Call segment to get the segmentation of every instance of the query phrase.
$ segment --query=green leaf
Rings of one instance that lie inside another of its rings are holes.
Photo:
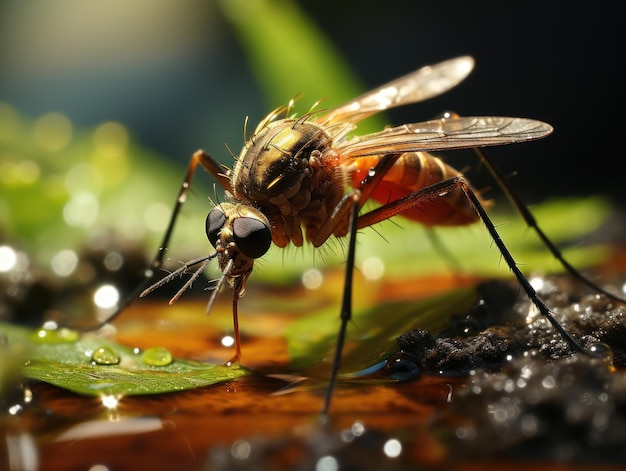
[[[234,27],[241,43],[248,55],[251,68],[262,85],[271,108],[284,103],[302,92],[313,101],[326,97],[333,99],[333,106],[354,97],[363,89],[348,66],[348,62],[309,17],[291,0],[259,0],[252,2],[245,0],[224,0],[219,3],[226,16]]]
[[[342,374],[349,375],[368,368],[386,358],[397,349],[396,338],[412,329],[428,329],[434,332],[444,327],[448,322],[451,316],[465,312],[477,301],[478,296],[474,288],[462,288],[425,299],[381,303],[369,309],[356,310],[347,331],[346,347],[342,360]],[[321,359],[330,357],[335,348],[340,321],[337,307],[314,315],[308,316],[291,324],[286,332],[292,367],[298,372],[316,366]]]
[[[98,337],[92,334],[80,335],[76,332],[63,329],[53,330],[42,329],[35,331],[5,323],[0,323],[0,334],[6,337],[8,345],[19,345],[26,351],[25,362],[22,372],[24,377],[42,381],[78,393],[88,395],[137,395],[167,393],[201,387],[239,378],[247,374],[247,370],[238,366],[227,366],[170,358],[171,362],[166,364],[167,355],[164,349],[151,349],[141,352]]]

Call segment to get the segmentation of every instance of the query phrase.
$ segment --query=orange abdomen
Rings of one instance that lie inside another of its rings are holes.
[[[371,197],[382,205],[389,203],[428,186],[462,174],[436,157],[426,153],[416,152],[402,154],[375,189]],[[417,221],[426,226],[445,225],[465,225],[478,221],[478,215],[461,189],[456,189],[444,195],[427,199],[422,202],[417,203],[415,207],[402,213],[401,216]],[[370,169],[375,167],[380,157],[372,156],[357,159],[358,168],[352,175],[352,186],[358,188],[360,184]]]

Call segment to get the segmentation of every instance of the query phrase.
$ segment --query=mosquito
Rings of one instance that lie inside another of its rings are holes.
[[[298,247],[307,242],[318,248],[332,237],[347,237],[345,282],[340,312],[341,321],[322,411],[323,417],[328,414],[341,360],[347,327],[352,315],[352,290],[357,231],[398,215],[426,226],[460,226],[482,221],[509,268],[530,300],[574,351],[586,352],[585,348],[562,327],[520,270],[485,210],[486,203],[463,174],[429,152],[471,148],[475,150],[527,223],[566,269],[594,289],[620,301],[583,276],[566,261],[559,250],[542,231],[526,206],[517,198],[493,163],[478,148],[524,142],[544,138],[553,132],[552,126],[539,120],[510,117],[463,117],[449,114],[434,120],[391,127],[366,135],[352,135],[358,122],[381,111],[426,100],[453,88],[471,72],[475,61],[466,55],[420,69],[379,87],[327,112],[312,110],[300,116],[292,112],[294,102],[276,109],[266,116],[247,140],[232,169],[223,166],[203,150],[196,151],[191,158],[160,248],[146,273],[146,280],[136,291],[142,297],[195,267],[190,277],[169,302],[174,303],[214,259],[222,273],[214,285],[207,307],[208,313],[224,284],[233,289],[232,306],[235,352],[227,364],[238,362],[241,356],[237,301],[244,293],[255,262],[267,252],[272,244],[282,248],[292,245]],[[166,249],[198,165],[204,167],[225,190],[226,200],[215,205],[206,217],[206,234],[213,249],[208,254],[185,263],[178,269],[146,288],[162,265]],[[379,206],[368,211],[362,207],[371,199]],[[113,316],[130,304],[129,299]]]

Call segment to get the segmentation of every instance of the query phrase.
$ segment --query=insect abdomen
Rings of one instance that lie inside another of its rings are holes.
[[[419,152],[403,153],[385,175],[372,194],[373,199],[383,205],[389,203],[428,186],[458,176],[462,174],[436,157],[426,153]],[[445,225],[464,225],[478,221],[478,216],[461,189],[456,189],[444,195],[426,200],[407,211],[402,213],[401,216],[417,221],[426,226]],[[366,157],[359,160],[359,168],[352,176],[353,185],[357,188],[369,169],[375,167],[378,157]]]

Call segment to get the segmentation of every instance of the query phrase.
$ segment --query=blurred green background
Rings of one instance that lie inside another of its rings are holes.
[[[200,146],[222,160],[231,161],[224,142],[237,152],[241,144],[243,117],[249,114],[252,124],[297,93],[304,92],[306,105],[325,95],[327,107],[342,101],[336,90],[319,90],[310,85],[341,81],[345,74],[335,66],[342,63],[355,74],[363,88],[370,88],[426,64],[467,53],[478,60],[474,73],[457,89],[434,100],[391,114],[393,123],[423,120],[450,108],[462,114],[507,115],[539,118],[555,125],[555,135],[543,142],[497,150],[502,167],[522,175],[514,180],[533,203],[551,195],[607,193],[625,203],[619,174],[607,167],[616,157],[599,153],[602,148],[618,154],[624,77],[624,47],[622,21],[615,2],[547,1],[506,2],[449,0],[445,2],[401,0],[374,1],[284,0],[137,0],[130,2],[119,0],[82,2],[78,0],[6,0],[0,1],[0,98],[32,118],[51,111],[63,112],[77,126],[93,126],[110,119],[124,123],[143,144],[182,164]],[[320,63],[319,56],[308,58],[311,28],[323,35],[326,58],[332,49],[338,55]],[[281,40],[289,50],[302,52],[298,57],[276,47],[272,59],[258,54],[264,40]],[[270,91],[266,69],[283,63],[278,73],[285,80]],[[295,24],[291,14],[297,7],[304,24]]]

